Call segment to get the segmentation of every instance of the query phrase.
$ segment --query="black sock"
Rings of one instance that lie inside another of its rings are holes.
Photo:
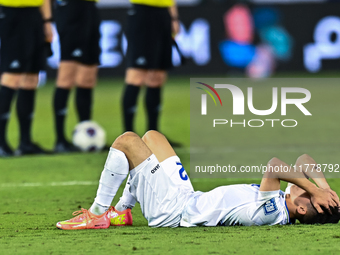
[[[57,143],[61,142],[65,142],[66,140],[64,133],[64,127],[65,119],[67,112],[67,103],[70,91],[69,89],[56,88],[55,92],[53,105],[54,107],[55,127],[57,138]]]
[[[92,93],[93,89],[91,88],[89,89],[85,88],[81,88],[77,87],[76,94],[76,106],[78,114],[79,122],[80,122],[92,119],[91,118],[92,102]]]
[[[7,125],[10,115],[10,107],[16,90],[12,89],[8,87],[4,86],[1,85],[0,90],[0,146],[5,146],[7,145],[6,138],[6,129]]]
[[[20,89],[18,90],[17,107],[17,113],[19,121],[20,129],[20,144],[27,143],[31,143],[31,130],[33,115],[34,108],[35,90],[30,90]]]
[[[146,104],[146,109],[148,116],[148,130],[158,130],[158,124],[159,114],[161,105],[161,89],[160,87],[154,88],[147,87],[146,94],[145,102]]]
[[[125,131],[133,131],[133,123],[134,117],[136,110],[137,99],[139,94],[140,88],[139,86],[129,85],[127,83],[123,96],[123,109],[124,123],[124,127]]]

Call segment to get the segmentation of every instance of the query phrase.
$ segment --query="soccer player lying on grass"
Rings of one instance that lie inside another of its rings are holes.
[[[299,171],[283,172],[266,172],[263,177],[261,185],[248,185],[244,184],[223,186],[208,192],[194,192],[191,182],[174,150],[163,135],[156,131],[149,131],[141,138],[133,132],[127,132],[117,138],[111,148],[101,175],[97,195],[93,204],[89,210],[83,209],[73,214],[79,215],[69,220],[58,222],[57,227],[61,229],[88,229],[107,228],[111,225],[132,225],[131,209],[138,200],[144,217],[148,220],[148,225],[152,227],[206,226],[255,225],[289,224],[297,219],[302,223],[338,223],[339,217],[338,209],[339,199],[335,192],[331,190],[322,173],[312,176],[313,171],[307,171],[306,175],[312,177],[318,187],[306,178],[304,173]],[[116,193],[128,174],[130,174],[122,196],[115,208],[110,206]],[[290,188],[290,194],[286,194],[280,191],[280,180],[296,184]],[[315,164],[314,160],[306,155],[298,158],[296,165],[304,167],[304,163]],[[268,162],[268,166],[289,166],[278,159],[274,158]]]

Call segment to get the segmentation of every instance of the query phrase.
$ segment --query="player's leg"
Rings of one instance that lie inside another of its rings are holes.
[[[16,155],[35,154],[43,154],[47,152],[36,144],[32,142],[31,135],[31,130],[34,114],[34,108],[36,92],[36,89],[38,85],[40,71],[45,69],[46,57],[44,45],[45,45],[45,39],[44,26],[41,14],[38,8],[33,8],[26,11],[21,21],[23,37],[22,37],[24,50],[24,54],[25,59],[22,64],[23,72],[25,74],[22,78],[20,84],[17,101],[17,112],[20,128],[20,144],[15,153]]]
[[[2,76],[1,77],[0,102],[0,156],[11,156],[13,153],[6,140],[6,129],[10,114],[10,107],[15,94],[19,87],[19,85],[27,63],[30,59],[28,54],[30,50],[28,47],[27,36],[33,37],[27,34],[29,29],[30,28],[25,25],[32,26],[31,20],[26,21],[27,17],[24,17],[18,13],[18,8],[3,7],[2,12],[3,16],[1,20],[1,40],[0,55],[1,59],[0,63]]]
[[[148,119],[148,130],[159,130],[158,124],[159,116],[161,108],[161,90],[167,79],[167,74],[166,70],[172,68],[172,48],[171,25],[171,20],[169,12],[165,9],[159,8],[154,13],[154,18],[158,24],[150,34],[151,40],[154,40],[158,42],[158,46],[148,50],[151,50],[150,56],[152,56],[149,71],[145,83],[147,87],[145,102]]]
[[[125,85],[125,89],[124,89],[122,102],[124,129],[126,131],[134,131],[134,119],[137,107],[137,101],[140,90],[144,83],[147,72],[148,71],[144,69],[134,68],[129,68],[126,70]]]
[[[180,185],[190,191],[193,190],[191,183],[183,167],[179,158],[174,150],[168,141],[165,136],[157,131],[152,130],[147,132],[142,138],[144,142],[156,157],[167,174],[175,184]],[[126,184],[122,195],[119,201],[115,206],[116,209],[120,211],[133,208],[136,202],[135,198],[130,191],[131,181],[130,176]]]
[[[167,159],[173,156],[177,156],[175,152],[167,140],[164,135],[156,131],[148,131],[142,138],[143,141],[151,151],[155,155],[159,162],[162,162]],[[122,195],[119,201],[115,206],[118,211],[122,211],[127,209],[131,209],[135,206],[136,200],[131,194],[130,191],[131,179],[130,175],[127,181]]]
[[[56,152],[67,152],[72,151],[71,143],[67,141],[64,130],[65,126],[65,121],[67,114],[67,105],[71,89],[74,87],[77,68],[77,63],[71,54],[75,51],[74,41],[72,40],[72,36],[80,36],[76,31],[78,28],[74,22],[78,19],[77,15],[83,11],[81,10],[76,12],[76,1],[71,1],[66,4],[61,4],[57,1],[55,12],[56,26],[59,36],[60,49],[61,53],[61,57],[57,76],[55,92],[53,98],[53,103],[55,126],[56,140],[54,150]]]
[[[97,228],[107,228],[110,224],[109,218],[117,216],[116,214],[110,206],[115,195],[120,186],[125,179],[129,172],[129,171],[140,165],[150,157],[152,153],[139,136],[131,132],[127,132],[117,138],[112,145],[99,181],[99,186],[97,191],[97,195],[93,204],[89,210],[82,209],[83,214],[72,219],[71,220],[57,223],[57,228],[68,229]]]
[[[116,210],[120,211],[131,210],[135,205],[137,201],[132,195],[130,192],[131,182],[131,175],[129,175],[124,188],[123,193],[118,202],[115,206],[114,206]]]
[[[127,59],[127,67],[125,79],[125,86],[122,103],[124,122],[124,130],[129,131],[134,130],[134,118],[137,107],[137,99],[141,88],[145,83],[147,71],[152,64],[153,59],[153,51],[155,43],[154,38],[149,31],[153,31],[156,22],[150,13],[148,7],[141,5],[132,5],[131,9],[128,13],[127,40],[128,40]]]
[[[98,11],[94,1],[82,3],[83,7],[83,13],[80,18],[80,22],[82,22],[83,27],[82,40],[82,44],[79,44],[79,48],[83,49],[83,54],[78,59],[79,63],[75,81],[77,87],[76,96],[76,106],[79,118],[79,122],[86,121],[91,119],[93,89],[95,88],[97,81],[97,77],[99,61],[100,51],[99,45],[100,37],[99,29],[100,25],[100,20]]]
[[[167,76],[167,72],[163,70],[149,70],[146,77],[145,83],[147,87],[146,92],[145,100],[146,110],[148,118],[148,130],[159,130],[158,125],[159,120],[159,116],[161,109],[161,91],[162,87],[166,80]]]
[[[153,153],[150,157],[147,167],[139,166],[130,172],[132,177],[129,190],[130,195],[137,200],[140,204],[143,215],[148,221],[149,226],[158,227],[163,227],[168,226],[175,227],[179,225],[180,215],[182,209],[185,204],[187,199],[193,192],[193,188],[190,181],[180,160],[163,134],[153,130],[147,132],[142,139],[144,142]],[[126,201],[124,195],[129,193],[125,193],[121,199]]]
[[[67,104],[69,96],[71,90],[74,86],[75,82],[75,78],[77,70],[77,62],[70,60],[62,60],[59,65],[57,78],[56,85],[56,89],[54,95],[53,103],[55,124],[56,139],[55,148],[54,150],[57,152],[63,152],[72,151],[72,146],[67,140],[65,136],[65,120],[67,113]]]
[[[5,157],[13,155],[13,151],[8,144],[6,137],[7,126],[10,116],[10,109],[12,101],[17,90],[21,79],[22,74],[3,73],[1,77],[0,94],[0,157]]]
[[[160,163],[167,159],[177,155],[167,140],[164,135],[156,131],[149,131],[141,138],[144,142],[156,157]],[[122,211],[127,209],[131,209],[135,206],[136,200],[131,194],[130,191],[131,179],[130,175],[126,183],[123,193],[119,201],[115,206],[118,211]]]
[[[20,129],[20,143],[18,148],[15,153],[16,155],[35,154],[43,154],[47,152],[40,147],[40,146],[32,142],[31,133],[34,114],[34,109],[36,93],[36,89],[38,84],[39,77],[38,73],[27,73],[22,76],[19,87],[17,100],[17,104],[16,106]]]
[[[161,112],[162,106],[162,88],[165,83],[167,79],[167,72],[164,70],[149,70],[146,76],[145,83],[147,88],[146,91],[145,102],[146,110],[148,118],[148,130],[159,130],[159,117]],[[172,146],[177,147],[182,147],[181,143],[172,141],[168,141]]]
[[[156,131],[151,130],[146,133],[142,138],[145,143],[150,149],[157,158],[166,173],[175,184],[189,191],[193,191],[193,187],[187,174],[182,164],[180,158],[176,154],[171,144],[164,135]]]
[[[145,133],[145,134],[142,138],[142,139],[148,147],[157,158],[159,162],[162,162],[167,159],[173,156],[177,156],[176,153],[164,135],[159,132],[155,131],[149,131]]]
[[[112,145],[112,149],[111,149],[100,180],[100,183],[95,201],[91,208],[92,213],[102,213],[109,208],[118,188],[125,179],[128,173],[128,171],[133,169],[140,164],[152,154],[152,153],[139,136],[131,132],[127,132],[118,137]]]
[[[92,104],[93,102],[92,98],[93,90],[96,85],[98,68],[97,65],[87,65],[79,64],[78,66],[76,78],[77,89],[76,94],[76,106],[78,114],[79,122],[85,121],[91,119]]]
[[[86,5],[85,1],[68,1],[65,5],[61,3],[57,2],[55,14],[57,30],[58,31],[61,49],[61,61],[59,66],[56,84],[56,90],[54,96],[54,110],[55,120],[56,142],[54,151],[59,153],[76,151],[76,149],[66,138],[64,129],[66,116],[67,116],[67,105],[71,89],[76,85],[76,79],[79,65],[83,56],[85,55],[84,45],[88,43],[86,36],[87,21],[84,17],[86,9]],[[87,19],[90,20],[91,16]]]

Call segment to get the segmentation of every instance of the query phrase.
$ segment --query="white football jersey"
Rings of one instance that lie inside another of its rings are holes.
[[[272,225],[279,224],[283,225],[289,223],[289,213],[285,201],[285,193],[279,190],[266,192],[259,190],[259,185],[254,185],[241,184],[237,185],[222,186],[208,192],[195,192],[188,201],[187,205],[183,211],[180,225],[185,227],[200,226],[216,226],[220,225],[225,226],[244,225],[242,226],[261,225]]]

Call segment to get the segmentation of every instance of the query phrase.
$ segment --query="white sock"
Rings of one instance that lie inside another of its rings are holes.
[[[103,213],[108,209],[112,202],[115,196],[117,191],[122,183],[125,179],[129,172],[129,166],[128,161],[125,155],[122,151],[112,148],[111,147],[103,170],[100,179],[96,197],[94,202],[90,209],[90,212],[99,215]]]
[[[119,211],[123,211],[127,209],[131,209],[135,206],[136,200],[131,194],[129,190],[130,188],[131,175],[129,175],[128,179],[125,186],[122,197],[121,196],[119,202],[115,205],[115,209],[116,209]]]
[[[100,215],[106,212],[109,208],[109,206],[103,206],[95,202],[94,202],[90,208],[90,212],[96,215]]]

